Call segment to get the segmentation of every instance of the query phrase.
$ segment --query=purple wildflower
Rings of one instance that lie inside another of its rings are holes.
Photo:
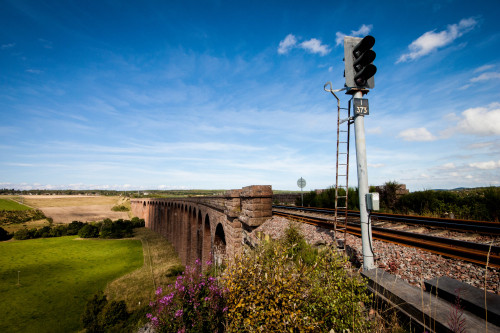
[[[180,309],[176,311],[175,316],[177,318],[183,315],[183,311],[184,310]]]

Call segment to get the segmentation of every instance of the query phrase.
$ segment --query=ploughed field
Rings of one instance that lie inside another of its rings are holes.
[[[125,198],[114,196],[95,196],[73,195],[37,195],[35,196],[23,196],[23,200],[24,204],[34,208],[40,209],[47,217],[51,217],[55,223],[70,223],[74,220],[84,222],[97,221],[109,218],[113,220],[122,219],[129,219],[128,212],[117,212],[111,210],[113,206],[125,203]]]

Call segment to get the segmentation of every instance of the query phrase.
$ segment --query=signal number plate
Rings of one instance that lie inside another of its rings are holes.
[[[355,115],[369,115],[369,106],[368,99],[360,98],[355,98],[353,99],[354,111]]]

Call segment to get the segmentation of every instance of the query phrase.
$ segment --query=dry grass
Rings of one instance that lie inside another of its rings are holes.
[[[70,223],[75,220],[84,222],[97,221],[109,218],[113,220],[120,219],[127,219],[131,217],[127,212],[115,212],[111,210],[114,205],[121,205],[130,206],[129,199],[121,196],[96,196],[74,195],[38,195],[34,196],[24,196],[16,201],[22,200],[28,206],[42,210],[45,215],[52,218],[55,223]]]
[[[110,300],[124,300],[127,304],[128,310],[134,310],[150,302],[154,297],[154,292],[158,286],[164,287],[174,282],[176,277],[166,277],[169,268],[180,264],[180,260],[172,245],[164,238],[158,234],[146,228],[140,228],[135,230],[135,238],[141,239],[143,246],[144,262],[143,266],[139,269],[119,278],[108,284],[104,292]]]
[[[50,223],[45,219],[41,219],[43,220],[29,221],[24,223],[16,224],[5,224],[1,227],[10,233],[11,233],[15,232],[21,229],[28,228],[26,229],[38,228],[36,229],[41,228],[46,226],[50,226]]]
[[[39,195],[35,196],[22,196],[26,205],[36,208],[55,207],[83,206],[96,205],[116,205],[123,198],[119,196],[96,196],[74,195]]]

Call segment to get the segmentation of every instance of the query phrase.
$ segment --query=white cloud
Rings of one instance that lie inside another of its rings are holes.
[[[355,37],[368,35],[373,27],[373,25],[367,25],[363,24],[357,31],[353,30],[351,32],[351,36]],[[347,35],[339,31],[340,32],[336,32],[336,45],[342,45],[344,37],[347,36]]]
[[[399,137],[406,141],[432,141],[437,139],[436,137],[429,132],[426,128],[422,127],[420,128],[413,128],[405,130],[400,132],[398,136]]]
[[[287,54],[291,49],[299,47],[309,52],[314,54],[318,53],[323,56],[331,52],[331,50],[328,45],[324,44],[318,39],[312,38],[297,45],[297,38],[292,34],[288,34],[284,40],[280,41],[278,49],[278,54]]]
[[[385,164],[381,163],[368,163],[368,167],[375,168],[380,168],[385,166]]]
[[[443,165],[440,167],[438,168],[441,169],[447,170],[454,169],[455,169],[455,164],[452,162],[448,163],[447,163]]]
[[[488,70],[494,68],[494,65],[485,65],[481,66],[474,70],[475,74],[476,73]]]
[[[327,54],[331,51],[328,47],[328,45],[322,44],[321,41],[315,38],[310,39],[310,40],[300,43],[300,47],[314,54],[314,53],[318,53],[323,56]]]
[[[411,61],[426,55],[437,49],[445,46],[451,43],[456,39],[475,28],[478,23],[474,18],[470,18],[466,19],[463,19],[457,24],[448,25],[447,29],[440,32],[435,32],[435,30],[429,31],[425,33],[410,44],[409,47],[410,52],[402,55],[398,60],[397,63],[402,62]]]
[[[381,127],[379,125],[378,127],[370,128],[366,129],[366,132],[370,134],[382,134],[382,132],[383,132]]]
[[[279,54],[285,54],[289,52],[290,50],[296,46],[297,41],[296,37],[292,34],[288,34],[285,38],[286,39],[282,40],[279,44],[278,51]]]
[[[17,44],[13,43],[10,43],[6,44],[2,44],[0,47],[2,49],[8,49],[13,47]]]
[[[500,72],[486,72],[469,80],[471,81],[469,82],[474,82],[485,81],[495,79],[500,79]]]
[[[40,74],[44,72],[42,70],[34,69],[26,69],[26,72],[34,74]]]
[[[486,107],[469,108],[462,113],[462,117],[454,131],[470,134],[481,135],[500,135],[500,103],[493,103]]]
[[[484,170],[488,170],[500,168],[500,160],[496,161],[478,162],[468,164],[471,167],[476,168]]]

